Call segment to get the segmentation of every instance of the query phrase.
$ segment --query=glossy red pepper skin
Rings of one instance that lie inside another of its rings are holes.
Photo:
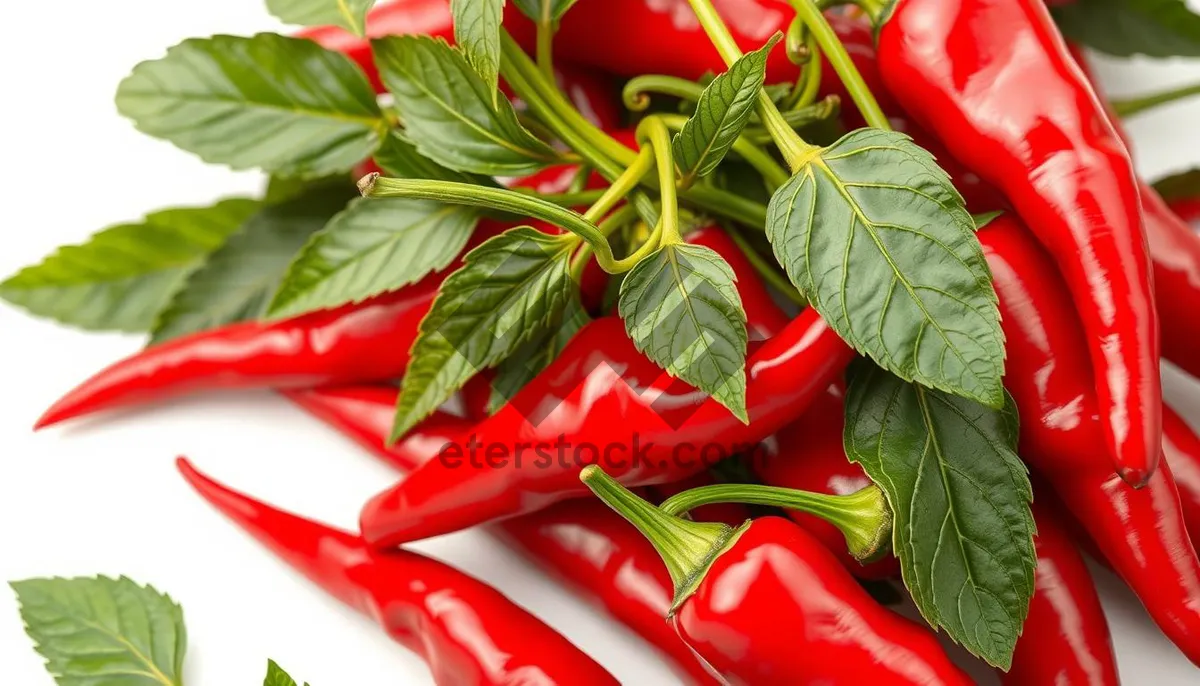
[[[1200,236],[1172,210],[1153,188],[1143,182],[1141,194],[1147,241],[1153,261],[1155,296],[1161,327],[1163,357],[1195,377],[1200,377]]]
[[[1200,439],[1183,418],[1165,404],[1163,410],[1164,426],[1163,447],[1165,460],[1170,466],[1178,491],[1183,515],[1193,546],[1200,546]]]
[[[1038,532],[1035,541],[1037,564],[1034,593],[1025,625],[1017,643],[1010,671],[998,673],[1003,686],[1116,686],[1120,683],[1107,622],[1089,571],[1081,554],[1074,544],[1068,531],[1059,521],[1061,515],[1038,494],[1032,507]]]
[[[714,561],[694,593],[686,599],[671,620],[680,636],[718,673],[735,684],[973,684],[972,680],[949,660],[931,631],[880,606],[860,587],[822,543],[789,520],[777,517],[758,518]]]
[[[844,398],[839,385],[833,386],[817,399],[803,416],[777,433],[762,459],[757,459],[751,464],[755,474],[767,485],[838,495],[850,494],[872,484],[860,465],[851,463],[845,453],[843,439],[844,417]],[[899,562],[892,554],[864,566],[848,552],[844,536],[836,526],[814,515],[787,509],[788,516],[825,545],[851,574],[859,578],[877,580],[896,578],[900,576]]]
[[[899,0],[878,33],[880,74],[887,89],[917,123],[940,139],[954,156],[1002,193],[1055,258],[1085,326],[1107,447],[1122,477],[1138,486],[1151,476],[1159,458],[1161,429],[1161,387],[1159,373],[1159,331],[1137,185],[1128,153],[1092,89],[1071,57],[1042,0]]]
[[[177,462],[182,474],[203,498],[294,568],[335,597],[378,621],[392,638],[419,655],[430,665],[435,683],[447,686],[535,684],[619,684],[606,670],[548,626],[487,585],[439,561],[406,550],[382,552],[373,550],[356,536],[277,509],[224,486],[197,472],[185,459]]]
[[[1086,344],[1077,315],[1050,256],[1037,246],[1031,234],[1010,215],[1002,215],[979,232],[998,294],[1008,356],[1006,386],[1015,401],[1021,418],[1019,454],[1051,485],[1069,513],[1074,514],[1102,554],[1141,601],[1161,630],[1194,662],[1200,664],[1200,562],[1187,534],[1179,497],[1169,464],[1164,463],[1143,488],[1135,490],[1114,474],[1103,456],[1105,445],[1092,373],[1085,354]]]

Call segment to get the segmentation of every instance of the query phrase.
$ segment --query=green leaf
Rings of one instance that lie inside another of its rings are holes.
[[[1189,8],[1185,0],[1076,0],[1051,10],[1062,33],[1069,39],[1110,55],[1125,57],[1140,55],[1157,58],[1178,57],[1200,57],[1200,17]]]
[[[579,0],[513,0],[518,8],[531,19],[536,22],[556,22]]]
[[[591,321],[577,295],[573,293],[564,309],[550,323],[542,336],[529,340],[498,365],[495,377],[492,382],[492,392],[489,399],[488,412],[494,413],[514,396],[528,383],[548,366],[562,351],[575,334]]]
[[[300,197],[263,209],[247,221],[241,230],[210,256],[202,267],[193,272],[160,315],[153,330],[150,343],[155,344],[183,335],[238,321],[257,318],[263,314],[288,266],[313,233],[321,229],[352,197],[341,183],[310,192]]]
[[[453,18],[455,41],[465,55],[467,60],[482,80],[484,86],[491,90],[493,102],[502,97],[497,89],[501,50],[500,31],[505,0],[450,0],[450,7]]]
[[[141,586],[126,577],[32,579],[10,583],[19,600],[21,616],[38,652],[45,658],[47,669],[60,686],[180,686],[187,639],[182,610],[172,599],[149,586]]]
[[[1184,200],[1200,199],[1200,168],[1195,168],[1176,173],[1160,179],[1154,182],[1153,186],[1163,199],[1169,203]]]
[[[339,26],[358,36],[364,36],[367,13],[375,3],[375,0],[266,0],[267,8],[270,13],[285,23],[309,27],[326,26]]]
[[[207,39],[190,39],[170,49],[164,58],[139,64],[120,85],[115,99],[119,111],[145,133],[169,141],[211,163],[225,164],[235,169],[257,168],[287,176],[319,177],[347,171],[374,152],[388,129],[369,83],[357,66],[346,56],[326,50],[312,41],[261,33],[251,38],[218,35]]]
[[[1004,341],[990,272],[962,199],[933,157],[903,134],[865,128],[848,134],[821,152],[775,193],[768,208],[767,235],[790,279],[831,326],[856,349],[900,377],[998,407],[1003,404]]]
[[[1016,454],[1017,414],[1010,398],[1001,410],[990,409],[972,401],[905,382],[874,366],[866,363],[855,367],[846,403],[845,448],[850,460],[859,464],[884,491],[895,514],[893,547],[900,559],[903,578],[924,618],[990,664],[1007,669],[1026,617],[1034,588],[1035,556],[1033,538],[1035,527],[1030,508],[1032,492],[1025,466]]]
[[[643,259],[628,273],[621,287],[618,311],[635,346],[671,374],[707,392],[744,422],[749,422],[745,402],[746,316],[735,284],[736,278],[732,269],[717,252],[702,246],[671,244],[660,248]]]
[[[435,409],[479,371],[500,363],[527,341],[541,333],[565,308],[575,285],[569,275],[569,258],[577,239],[569,235],[550,236],[528,227],[517,227],[485,242],[465,256],[463,267],[447,277],[420,328],[402,384],[392,437],[399,437]]]
[[[305,178],[281,176],[271,176],[268,180],[263,199],[266,204],[272,205],[281,203],[301,196],[312,191],[340,184],[349,192],[358,190],[354,180],[346,173],[332,176],[317,178]]]
[[[268,660],[268,667],[267,674],[262,686],[297,686],[296,681],[273,660]],[[306,682],[304,686],[309,686]]]
[[[396,36],[373,41],[376,60],[383,82],[394,97],[405,123],[407,138],[414,143],[421,154],[447,168],[480,174],[513,176],[530,174],[558,160],[554,150],[527,131],[518,121],[512,105],[504,98],[494,98],[495,88],[489,88],[461,54],[441,39],[424,36]]]
[[[441,270],[450,264],[467,243],[479,219],[479,213],[473,208],[430,201],[400,198],[382,199],[359,198],[331,220],[325,228],[313,235],[287,271],[268,311],[271,317],[288,317],[314,310],[324,309],[362,300],[416,282],[431,272]]]
[[[461,172],[449,169],[429,159],[418,152],[415,145],[407,139],[401,130],[393,130],[373,157],[375,162],[388,176],[399,178],[438,180],[498,187],[494,179],[488,176]]]
[[[84,244],[61,247],[36,266],[27,267],[0,284],[0,297],[37,315],[89,330],[146,331],[189,274],[195,269],[261,206],[249,199],[228,199],[209,207],[168,209],[149,214],[142,222],[112,226],[94,235]]]
[[[724,73],[715,78],[703,91],[697,103],[695,112],[673,138],[672,145],[675,161],[682,173],[682,183],[687,186],[697,178],[708,175],[718,166],[746,125],[756,105],[759,92],[764,83],[767,55],[783,36],[776,32],[763,48],[743,55]]]

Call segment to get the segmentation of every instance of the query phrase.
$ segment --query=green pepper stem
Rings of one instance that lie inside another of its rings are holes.
[[[595,222],[605,215],[638,185],[643,177],[653,169],[655,160],[653,148],[647,146],[642,149],[629,167],[614,179],[612,183],[585,213],[584,218],[590,221]]]
[[[815,38],[822,52],[827,58],[842,81],[869,126],[885,130],[891,130],[891,125],[839,38],[818,7],[812,0],[788,0]]]
[[[1123,118],[1127,118],[1162,105],[1171,103],[1191,96],[1200,95],[1200,84],[1193,84],[1148,95],[1125,99],[1111,100],[1110,104],[1114,113]]]
[[[766,181],[773,189],[787,182],[789,178],[789,174],[776,161],[770,154],[755,145],[746,137],[739,135],[732,145],[732,150],[742,158],[764,177]],[[675,114],[657,114],[653,116],[660,119],[670,130],[679,131],[688,120],[687,116]]]
[[[644,119],[639,124],[635,134],[637,139],[643,146],[652,148],[657,167],[662,209],[656,230],[661,236],[662,242],[669,245],[683,242],[680,233],[678,215],[678,203],[675,174],[676,170],[669,131],[661,119],[653,116]]]
[[[590,189],[564,193],[546,194],[538,194],[525,191],[519,188],[514,188],[516,192],[539,198],[548,202],[564,207],[573,207],[586,206],[596,202],[603,196],[604,191],[599,189]]]
[[[854,493],[846,495],[829,495],[798,490],[753,484],[719,484],[696,488],[676,494],[659,506],[666,515],[677,516],[700,506],[716,503],[735,502],[782,507],[817,516],[837,526],[845,538],[849,552],[859,561],[865,563],[876,559],[890,550],[893,516],[882,490],[873,484]]]
[[[668,616],[672,616],[681,604],[694,592],[717,557],[730,548],[749,525],[749,521],[737,529],[721,523],[703,523],[690,521],[668,515],[628,490],[596,465],[590,465],[582,470],[580,478],[602,501],[637,528],[653,545],[669,571],[674,587],[674,599]]]
[[[698,101],[705,87],[696,82],[669,75],[647,74],[634,77],[627,82],[622,91],[622,97],[625,107],[631,111],[640,112],[646,110],[651,103],[648,93],[657,93],[679,98],[693,102]]]

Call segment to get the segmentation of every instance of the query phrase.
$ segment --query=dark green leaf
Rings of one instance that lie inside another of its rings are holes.
[[[495,180],[488,176],[455,171],[442,166],[419,153],[414,145],[398,130],[393,130],[373,158],[376,163],[388,176],[399,178],[439,180],[497,187]]]
[[[261,33],[251,38],[227,36],[188,40],[170,49],[164,58],[139,64],[121,84],[116,97],[117,108],[144,133],[167,140],[207,161],[241,169],[256,167],[287,176],[319,177],[347,171],[374,151],[388,129],[364,74],[346,56],[326,50],[311,41]]]
[[[334,186],[312,191],[298,198],[265,208],[255,215],[199,268],[193,272],[160,315],[152,333],[151,345],[176,337],[233,322],[256,318],[264,314],[287,267],[312,234],[321,229],[353,197],[339,184]]]
[[[846,402],[845,448],[850,460],[857,462],[884,491],[895,513],[893,546],[901,562],[903,578],[923,616],[988,663],[1007,669],[1026,617],[1034,588],[1035,556],[1033,538],[1035,527],[1030,508],[1032,492],[1025,466],[1015,453],[1017,414],[1010,398],[1002,410],[990,409],[966,399],[902,381],[872,364],[856,366]]]
[[[286,23],[311,27],[332,25],[341,27],[358,36],[364,35],[367,13],[375,3],[375,0],[266,0],[268,11],[277,18]]]
[[[619,311],[634,345],[671,374],[707,392],[741,419],[748,422],[745,400],[746,319],[732,269],[718,253],[706,247],[681,244],[663,246],[639,262],[626,276],[621,288]]]
[[[550,236],[528,227],[518,227],[487,241],[466,255],[463,267],[446,278],[431,309],[422,322],[401,387],[393,436],[401,436],[446,400],[478,371],[498,364],[527,341],[541,333],[566,306],[575,285],[569,275],[569,258],[577,240],[569,235]]]
[[[783,36],[777,32],[762,49],[745,54],[704,89],[696,105],[696,111],[673,138],[672,145],[675,161],[681,172],[685,185],[712,172],[719,164],[744,128],[754,110],[760,90],[764,83],[767,55]]]
[[[847,342],[898,376],[998,407],[1003,404],[1004,341],[990,271],[960,195],[930,155],[901,133],[861,128],[824,150],[776,192],[768,208],[767,233],[777,257],[798,289]]]
[[[1120,57],[1140,55],[1158,58],[1177,57],[1200,57],[1200,17],[1189,8],[1185,0],[1075,0],[1052,10],[1056,21],[1066,37],[1096,50]]]
[[[414,143],[421,154],[448,168],[488,175],[526,175],[557,160],[554,150],[530,133],[518,122],[514,109],[506,98],[494,98],[495,89],[487,86],[462,55],[441,39],[424,36],[399,36],[375,40],[373,45],[381,76],[404,119],[407,138]]]
[[[311,191],[339,184],[346,188],[348,192],[355,191],[357,187],[349,175],[340,174],[333,176],[313,179],[281,176],[271,176],[268,180],[264,197],[264,202],[271,205],[276,204],[299,197]]]
[[[489,400],[488,411],[494,413],[514,396],[530,381],[548,366],[562,351],[575,334],[589,322],[590,318],[576,295],[572,294],[565,308],[548,324],[548,329],[542,336],[532,339],[521,346],[498,366],[496,375],[492,382],[492,392]]]
[[[972,216],[972,220],[977,230],[985,227],[1002,214],[1002,211],[992,211],[973,215]]]
[[[514,0],[514,2],[524,14],[536,22],[558,21],[578,0]]]
[[[215,250],[259,208],[259,203],[245,199],[230,199],[205,208],[168,209],[150,214],[140,223],[117,225],[101,231],[82,244],[62,247],[37,265],[26,268],[0,284],[0,296],[38,316],[51,318],[63,323],[92,330],[146,331],[191,271],[198,267],[209,253]]]
[[[1195,200],[1200,199],[1200,168],[1194,168],[1186,171],[1170,175],[1154,182],[1153,187],[1168,203],[1184,200]]]
[[[504,0],[450,0],[450,7],[453,18],[455,41],[466,56],[467,60],[481,78],[484,86],[491,90],[493,101],[503,97],[497,89],[500,60],[500,26],[503,19]]]
[[[267,674],[262,686],[297,686],[296,681],[275,662],[269,659]],[[306,682],[305,686],[309,686]]]
[[[355,302],[416,282],[431,272],[447,267],[468,242],[480,216],[474,208],[406,198],[374,199],[359,198],[341,213],[334,217],[324,229],[313,235],[285,274],[269,309],[271,317],[285,317]]]
[[[148,586],[140,586],[126,577],[33,579],[13,582],[26,630],[47,662],[46,668],[60,686],[182,686],[182,669],[187,640],[181,608],[169,597]]]

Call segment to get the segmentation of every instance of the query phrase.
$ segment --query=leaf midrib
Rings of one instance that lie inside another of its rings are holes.
[[[214,103],[239,106],[242,110],[266,110],[303,117],[327,119],[364,126],[369,129],[386,128],[386,122],[380,117],[348,114],[334,110],[322,110],[305,107],[291,108],[284,105],[268,103],[257,100],[249,100],[218,96],[208,96],[177,91],[152,91],[136,89],[126,89],[120,94],[123,99],[135,98],[160,99],[168,99],[188,103]]]

